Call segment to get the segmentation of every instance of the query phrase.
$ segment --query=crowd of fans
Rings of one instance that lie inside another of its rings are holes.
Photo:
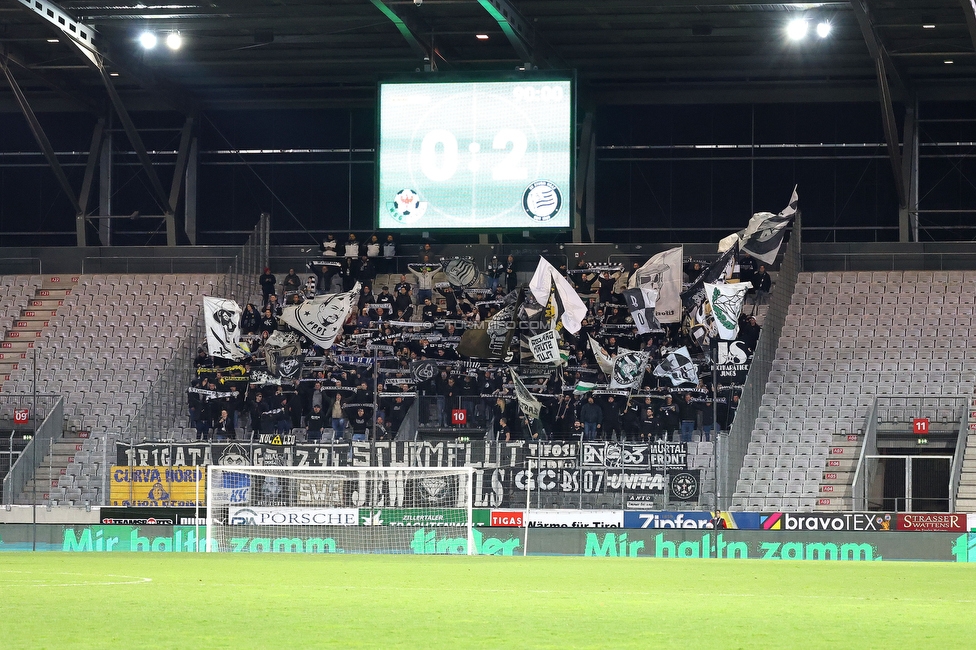
[[[565,336],[569,363],[559,367],[538,366],[522,350],[524,365],[518,366],[519,350],[510,364],[460,358],[457,348],[464,330],[490,319],[505,303],[505,296],[520,285],[513,256],[490,259],[473,287],[462,289],[434,281],[442,263],[428,243],[394,285],[372,290],[379,263],[394,270],[396,250],[392,234],[383,242],[375,235],[363,246],[352,233],[342,248],[330,234],[322,244],[322,264],[311,265],[315,272],[303,280],[292,267],[281,282],[267,268],[260,278],[263,305],[247,304],[240,319],[240,329],[252,353],[239,362],[210,357],[202,348],[195,361],[196,374],[188,394],[189,418],[200,439],[227,439],[301,430],[308,440],[391,440],[401,433],[411,438],[415,431],[400,431],[413,405],[417,402],[416,426],[422,430],[452,428],[452,410],[463,409],[466,417],[457,430],[467,435],[481,431],[495,441],[550,439],[654,441],[689,440],[697,430],[705,441],[713,430],[729,428],[738,407],[738,387],[722,385],[716,397],[708,371],[698,381],[677,387],[652,372],[666,352],[694,344],[679,324],[667,324],[648,334],[638,335],[623,298],[631,269],[589,271],[591,264],[581,260],[573,270],[559,266],[587,305],[587,315],[577,336]],[[267,378],[263,343],[280,327],[281,306],[325,293],[351,290],[357,280],[361,283],[360,295],[333,347],[324,351],[303,338],[304,371],[294,381]],[[581,383],[606,383],[588,342],[591,336],[611,358],[621,350],[648,350],[651,359],[640,382],[630,395],[604,390],[582,393],[573,390]],[[753,281],[750,303],[764,303],[771,284],[765,268],[743,255],[739,267],[740,278]],[[508,371],[514,365],[527,386],[543,404],[539,418],[530,420],[521,412]],[[741,315],[739,339],[751,354],[760,332],[754,315]],[[432,360],[438,369],[421,378],[411,371],[423,360]],[[696,277],[706,261],[685,260],[685,279]],[[374,374],[373,354],[378,360]]]

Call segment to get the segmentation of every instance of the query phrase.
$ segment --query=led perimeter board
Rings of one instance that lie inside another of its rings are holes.
[[[551,79],[522,78],[508,81],[381,82],[379,86],[377,178],[377,228],[398,230],[467,229],[482,231],[492,229],[569,229],[572,225],[571,180],[574,149],[573,82],[568,78]]]

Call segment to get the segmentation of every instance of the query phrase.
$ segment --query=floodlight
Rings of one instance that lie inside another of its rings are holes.
[[[153,49],[157,44],[158,40],[155,34],[151,32],[147,31],[141,34],[139,38],[140,43],[144,49]]]
[[[817,35],[821,38],[825,38],[829,36],[832,30],[832,26],[828,21],[823,21],[817,24],[816,31]]]
[[[182,45],[182,38],[179,32],[172,32],[167,35],[166,40],[166,44],[169,49],[174,50],[178,50]]]
[[[804,19],[794,19],[787,24],[787,36],[792,40],[802,40],[806,35],[809,27],[808,22]]]

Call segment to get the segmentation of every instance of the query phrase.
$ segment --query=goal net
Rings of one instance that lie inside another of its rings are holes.
[[[409,467],[387,468],[209,466],[207,480],[207,551],[244,552],[379,553],[416,554],[473,554],[475,549],[472,525],[472,468],[429,468]]]

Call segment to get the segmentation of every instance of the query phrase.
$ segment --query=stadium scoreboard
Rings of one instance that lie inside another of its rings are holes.
[[[377,226],[382,229],[534,229],[538,228],[567,229],[571,227],[571,185],[574,142],[573,119],[573,84],[571,79],[528,79],[512,81],[381,82],[379,86],[377,178]]]

